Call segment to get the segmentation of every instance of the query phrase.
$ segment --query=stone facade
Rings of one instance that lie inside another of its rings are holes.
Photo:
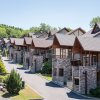
[[[11,47],[9,49],[9,60],[13,60],[14,56],[14,49],[15,48]]]
[[[66,85],[67,84],[67,80],[70,79],[71,79],[71,71],[72,67],[71,69],[70,59],[66,58],[53,58],[52,63],[52,81],[58,84],[62,85]],[[63,76],[59,76],[59,69],[63,69]]]
[[[28,69],[30,65],[30,52],[26,51],[25,50],[23,57],[23,67],[26,69]]]
[[[23,58],[23,66],[25,69],[29,69],[30,66],[32,66],[33,60],[32,61],[33,57],[33,55],[34,51],[33,53],[34,49],[30,49],[29,51],[24,51]]]
[[[14,50],[14,55],[13,62],[16,63],[22,63],[23,59],[23,51],[21,50]]]
[[[96,67],[94,66],[73,66],[72,69],[72,74],[73,86],[73,90],[79,93],[84,94],[85,94],[86,84],[87,84],[87,93],[89,93],[90,89],[98,87],[97,86],[97,76]],[[77,84],[79,85],[75,84],[75,79],[78,79],[79,80],[79,84]],[[87,72],[87,74],[85,77],[85,72]],[[86,81],[86,76],[87,78],[87,83]]]
[[[43,60],[43,56],[35,55],[33,55],[32,64],[30,67],[30,72],[34,73],[40,71],[42,68]]]

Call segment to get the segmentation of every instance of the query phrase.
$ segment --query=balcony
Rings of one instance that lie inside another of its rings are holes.
[[[83,65],[80,59],[78,60],[71,60],[71,65],[74,66],[82,66]]]

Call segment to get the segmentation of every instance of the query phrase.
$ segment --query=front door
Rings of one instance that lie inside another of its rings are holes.
[[[36,66],[37,67],[36,59],[34,60],[35,66],[35,73],[37,70]]]
[[[29,62],[29,58],[27,58],[26,61],[28,69],[29,69],[30,63]]]
[[[17,64],[17,52],[15,55],[15,60]]]

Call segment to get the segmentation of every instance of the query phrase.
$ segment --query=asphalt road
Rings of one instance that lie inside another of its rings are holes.
[[[8,59],[4,57],[2,58],[7,70],[10,72],[13,68],[17,70],[20,74],[22,78],[30,87],[31,88],[41,95],[44,99],[45,100],[87,100],[87,98],[84,97],[76,94],[72,92],[67,87],[66,89],[62,87],[60,87],[51,82],[36,74],[32,74],[28,72],[30,71],[22,69],[19,65],[18,67],[18,64],[14,64],[8,60],[6,60]],[[90,100],[95,100],[93,99],[88,99]]]

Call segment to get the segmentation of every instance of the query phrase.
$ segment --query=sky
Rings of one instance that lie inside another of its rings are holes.
[[[42,23],[45,23],[50,25],[54,27],[61,27],[61,28],[65,27],[69,27],[73,29],[80,27],[86,30],[86,31],[90,30],[90,22],[94,16],[95,17],[100,16],[100,0],[0,0],[0,24],[5,24],[14,26],[19,27],[24,29],[28,29],[31,27],[35,26],[39,26],[41,22]]]

